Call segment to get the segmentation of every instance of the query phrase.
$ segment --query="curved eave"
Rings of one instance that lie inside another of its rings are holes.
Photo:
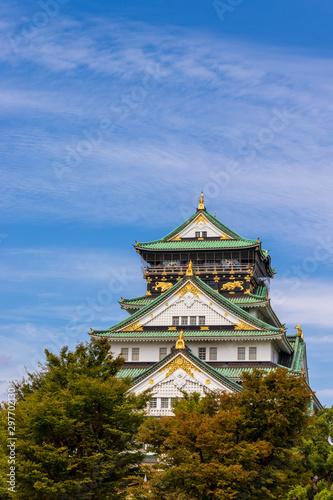
[[[183,331],[184,338],[186,342],[191,341],[214,341],[218,340],[229,341],[264,341],[269,340],[284,341],[285,339],[279,334],[275,334],[272,332],[248,330],[225,331],[221,330],[203,331],[199,330],[197,331]],[[146,331],[128,331],[124,332],[120,331],[111,332],[107,330],[90,332],[91,337],[99,338],[100,337],[106,337],[115,342],[122,342],[135,339],[142,342],[151,341],[167,341],[174,342],[178,337],[180,331]],[[288,342],[288,345],[292,353],[292,348]]]
[[[194,240],[186,240],[182,241],[169,241],[165,242],[159,241],[143,243],[139,243],[132,246],[139,252],[143,251],[150,252],[162,251],[169,252],[184,250],[196,250],[200,251],[215,250],[222,250],[249,249],[258,247],[258,243],[252,240],[245,241],[243,240],[200,240],[202,241]],[[155,246],[147,246],[149,245],[157,245]]]

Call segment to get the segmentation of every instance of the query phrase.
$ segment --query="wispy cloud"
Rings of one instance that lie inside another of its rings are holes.
[[[44,66],[55,75],[50,86],[29,71],[23,88],[18,80],[5,78],[1,86],[7,113],[15,115],[23,106],[30,111],[20,130],[9,127],[4,134],[14,144],[7,156],[8,166],[3,172],[6,189],[2,202],[11,206],[11,217],[53,217],[58,219],[114,221],[130,222],[134,216],[143,224],[155,224],[183,217],[178,207],[182,204],[194,207],[193,199],[201,187],[206,188],[207,203],[233,220],[242,216],[239,230],[248,226],[255,212],[261,228],[268,208],[275,222],[264,229],[266,233],[280,231],[286,237],[286,223],[294,238],[303,238],[305,245],[310,236],[326,229],[332,221],[332,203],[330,195],[332,146],[329,131],[332,125],[331,61],[272,47],[262,47],[229,39],[220,40],[206,34],[171,28],[158,29],[139,23],[107,23],[99,19],[79,23],[62,16],[50,29],[42,31],[26,49],[13,56],[8,48],[1,51],[3,61],[10,66],[29,60],[30,69]],[[72,162],[69,171],[59,181],[52,167],[54,161],[66,166],[67,150],[74,151],[86,137],[83,131],[94,131],[101,119],[110,119],[115,125],[80,163]],[[274,112],[285,110],[293,117],[288,125],[260,150],[254,149],[256,159],[248,161],[250,143],[256,140],[261,131],[268,128]],[[158,67],[163,77],[155,90],[141,102],[136,102],[131,93],[148,67]],[[216,174],[225,171],[227,161],[240,162],[241,174],[231,176],[227,184],[215,182]],[[236,194],[239,199],[248,200],[246,214],[242,203],[228,209]],[[45,117],[53,112],[56,118],[45,129]],[[320,211],[326,216],[314,221],[313,210]],[[263,210],[258,212],[254,202],[259,196]],[[123,110],[128,110],[128,118],[121,119]],[[34,128],[30,132],[30,123],[34,117]],[[112,204],[104,203],[112,195]],[[126,98],[135,104],[126,105]],[[169,195],[171,189],[173,194],[171,203]]]

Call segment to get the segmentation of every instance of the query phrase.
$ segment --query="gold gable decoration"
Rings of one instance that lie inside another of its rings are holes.
[[[235,330],[255,330],[257,329],[253,326],[248,324],[248,323],[241,321],[235,324]]]
[[[162,371],[168,370],[165,376],[165,378],[166,378],[173,373],[178,369],[182,369],[184,371],[192,377],[194,377],[193,371],[195,371],[199,372],[201,371],[192,364],[192,363],[182,356],[179,355],[179,356],[170,361],[167,365],[162,368],[159,372],[164,372]]]
[[[140,322],[134,322],[136,323],[132,324],[125,328],[120,331],[126,332],[129,331],[143,331],[142,324],[138,323]]]
[[[200,214],[198,218],[196,219],[195,223],[196,225],[200,223],[201,222],[203,222],[205,224],[207,223],[207,219],[205,218],[203,214]]]
[[[179,293],[179,298],[183,297],[186,293],[190,292],[191,293],[198,298],[201,293],[192,283],[187,283],[182,287],[178,293]]]

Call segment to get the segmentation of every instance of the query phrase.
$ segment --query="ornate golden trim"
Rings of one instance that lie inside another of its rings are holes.
[[[231,282],[231,281],[226,283],[222,286],[221,290],[233,290],[236,288],[240,288],[240,290],[244,290],[243,286],[241,286],[245,283],[242,281],[235,281]]]
[[[196,219],[195,224],[197,224],[201,222],[203,222],[205,224],[207,223],[207,219],[202,215],[204,214],[200,214],[198,218]]]
[[[169,241],[181,241],[181,237],[177,236],[173,238]]]
[[[238,322],[240,323],[236,323],[235,328],[235,330],[255,330],[257,329],[253,326],[248,324],[248,323],[241,321]]]
[[[161,282],[156,282],[154,287],[153,288],[154,290],[158,290],[159,287],[162,293],[171,288],[174,285],[170,282],[166,282],[160,281]]]
[[[193,276],[193,269],[192,262],[190,259],[187,270],[186,271],[186,276]]]
[[[181,330],[177,341],[176,344],[176,349],[185,349],[185,343],[183,335],[183,331]]]
[[[179,298],[183,297],[186,293],[190,292],[191,293],[198,298],[201,293],[192,283],[187,283],[182,287],[178,293],[179,294]]]
[[[297,335],[301,336],[302,334],[302,329],[298,323],[295,328],[297,331],[296,335]]]
[[[166,378],[173,373],[178,369],[182,369],[184,371],[192,377],[194,377],[192,370],[195,371],[200,372],[200,370],[194,366],[191,362],[186,359],[181,355],[178,355],[177,357],[170,361],[167,365],[162,368],[159,372],[164,372],[162,371],[168,370],[165,376],[165,378]]]
[[[136,322],[132,324],[125,328],[120,330],[121,331],[125,332],[128,331],[143,331],[142,324],[138,323],[140,322]]]
[[[201,209],[205,209],[204,202],[204,196],[202,191],[201,194],[199,201],[198,209],[203,210]]]

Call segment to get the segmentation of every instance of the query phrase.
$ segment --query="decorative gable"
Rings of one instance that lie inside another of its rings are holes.
[[[184,228],[177,234],[172,237],[169,241],[178,241],[184,238],[188,238],[213,237],[223,239],[233,239],[210,221],[207,216],[203,213],[199,213],[195,219],[193,220]]]
[[[142,330],[143,326],[151,328],[159,326],[166,326],[170,327],[173,323],[173,317],[205,317],[204,324],[212,326],[234,326],[238,330],[259,330],[258,327],[253,326],[252,322],[248,323],[235,312],[232,312],[210,297],[205,293],[188,278],[180,288],[175,289],[173,293],[169,294],[155,306],[149,307],[145,313],[136,321],[128,324],[118,330],[127,331]],[[194,324],[199,324],[198,318]]]
[[[149,409],[150,415],[172,415],[171,402],[173,398],[179,398],[183,397],[183,392],[191,393],[196,392],[202,395],[208,392],[216,390],[222,391],[230,393],[234,390],[241,390],[236,384],[229,381],[221,376],[202,362],[196,360],[195,356],[191,355],[185,350],[180,349],[175,351],[174,356],[170,355],[163,361],[156,364],[156,367],[149,370],[146,376],[142,377],[139,382],[135,383],[135,379],[131,389],[135,394],[139,394],[148,389],[151,390],[154,403]]]

